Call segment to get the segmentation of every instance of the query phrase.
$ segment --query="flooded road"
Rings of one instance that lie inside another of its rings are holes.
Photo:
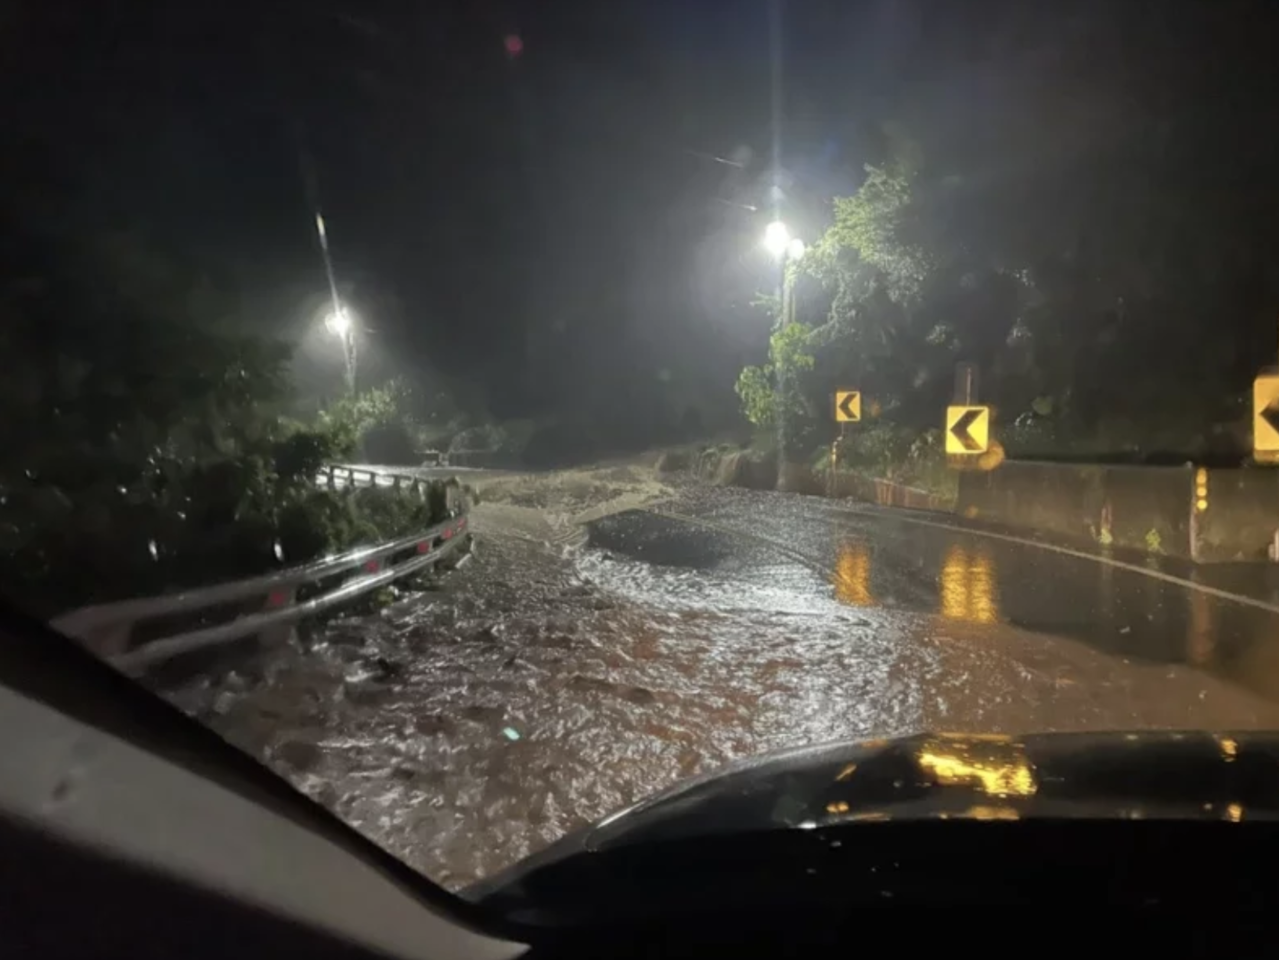
[[[334,621],[309,641],[246,658],[221,675],[168,687],[165,694],[409,863],[454,889],[501,868],[569,831],[677,780],[761,751],[821,741],[942,730],[1007,733],[1135,727],[1279,729],[1279,615],[1259,607],[1108,563],[947,527],[938,521],[803,497],[694,487],[646,508],[625,510],[588,522],[575,543],[518,535],[477,510],[478,559],[431,591],[410,596],[375,616]]]

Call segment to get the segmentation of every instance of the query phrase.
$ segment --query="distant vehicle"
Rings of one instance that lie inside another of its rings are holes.
[[[760,757],[687,782],[563,839],[456,897],[442,890],[185,715],[46,628],[0,613],[0,936],[8,956],[311,957],[512,960],[516,958],[830,956],[949,954],[977,934],[1016,946],[1019,929],[1073,951],[1122,939],[1158,955],[1269,956],[1279,922],[1279,735],[1198,733],[1056,734],[1023,737],[934,735],[820,746]],[[965,905],[957,925],[924,909]],[[1023,924],[1027,906],[1048,922]],[[1127,915],[1097,907],[1141,906]]]

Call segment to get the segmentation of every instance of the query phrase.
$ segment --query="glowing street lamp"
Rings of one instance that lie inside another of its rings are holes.
[[[351,334],[352,322],[349,311],[344,307],[340,307],[328,313],[325,318],[324,323],[327,330],[340,338],[344,339]]]
[[[345,378],[348,391],[354,395],[355,389],[356,363],[356,341],[354,320],[350,311],[344,306],[338,305],[325,317],[324,324],[326,330],[338,338],[342,347],[345,366]]]
[[[779,259],[785,256],[792,241],[789,229],[782,221],[772,221],[766,228],[763,239],[763,245],[773,256]]]
[[[767,224],[763,239],[763,246],[782,264],[781,311],[777,326],[784,328],[795,321],[796,298],[795,293],[796,272],[792,267],[805,254],[806,246],[800,238],[792,236],[786,224],[779,220]],[[786,403],[778,403],[777,412],[779,478],[783,475],[786,467]],[[777,394],[784,397],[790,388],[787,380],[785,368],[780,368],[777,374]]]

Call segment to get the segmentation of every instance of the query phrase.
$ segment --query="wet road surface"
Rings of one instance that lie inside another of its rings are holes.
[[[1006,733],[1153,727],[1279,729],[1279,614],[1116,565],[948,527],[938,520],[810,498],[697,487],[647,509],[621,512],[588,524],[585,547],[563,551],[486,528],[477,510],[478,560],[437,586],[374,615],[336,621],[306,644],[270,651],[226,674],[172,687],[167,695],[411,864],[454,888],[506,865],[572,829],[690,775],[766,750],[827,740],[946,730]],[[1242,571],[1240,583],[1256,596],[1267,584]],[[1229,587],[1231,572],[1215,572],[1217,588]]]
[[[928,633],[981,638],[993,653],[1003,643],[1027,643],[1052,655],[1088,648],[1099,667],[1167,668],[1167,677],[1211,675],[1279,704],[1279,582],[1272,567],[1256,564],[1196,566],[1172,561],[1056,550],[1012,536],[964,528],[947,517],[804,497],[787,497],[743,491],[700,490],[655,511],[657,518],[638,513],[611,517],[592,531],[593,545],[657,563],[723,572],[735,581],[775,588],[806,567],[825,584],[835,599],[885,630],[906,625],[915,616],[928,616]],[[1150,705],[1129,704],[1138,724]],[[815,583],[808,593],[821,596]],[[722,549],[722,561],[710,555]]]

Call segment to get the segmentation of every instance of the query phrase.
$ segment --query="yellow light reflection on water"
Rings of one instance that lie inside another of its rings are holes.
[[[1021,744],[1014,742],[979,741],[963,742],[952,739],[930,739],[921,745],[916,760],[924,772],[931,775],[939,784],[969,786],[995,797],[1032,796],[1038,789],[1032,768]]]
[[[972,560],[969,570],[969,613],[972,620],[978,623],[995,623],[998,619],[998,609],[996,599],[996,587],[993,564],[989,555],[980,551]]]
[[[1020,815],[1015,809],[979,805],[968,808],[963,815],[968,818],[979,820],[1018,820]]]
[[[870,589],[870,572],[871,564],[869,551],[866,544],[851,542],[841,546],[837,560],[834,581],[835,596],[842,602],[857,606],[874,606],[875,600]]]
[[[970,553],[957,545],[952,545],[944,559],[939,581],[941,615],[946,619],[985,624],[997,622],[999,618],[998,593],[994,563],[990,555],[980,548]]]
[[[941,613],[944,618],[954,620],[967,620],[967,553],[957,546],[952,546],[945,557],[940,577],[940,591]]]

